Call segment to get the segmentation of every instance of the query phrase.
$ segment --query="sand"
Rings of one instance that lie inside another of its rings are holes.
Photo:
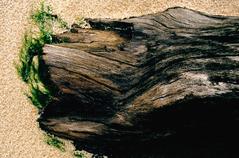
[[[29,14],[32,8],[37,6],[37,0],[0,0],[0,158],[65,158],[72,157],[73,146],[67,145],[69,151],[64,153],[48,145],[44,141],[44,137],[43,133],[39,128],[36,120],[38,116],[37,111],[31,104],[24,94],[28,88],[26,86],[18,77],[15,70],[14,63],[17,59],[22,38],[26,29],[29,28]],[[239,0],[57,0],[49,0],[49,1],[53,8],[54,12],[71,23],[78,17],[105,18],[122,18],[131,16],[135,16],[162,11],[169,7],[178,6],[183,6],[213,14],[239,16]]]

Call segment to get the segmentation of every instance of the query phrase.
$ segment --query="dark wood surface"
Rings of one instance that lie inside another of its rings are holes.
[[[167,138],[171,140],[176,135],[190,136],[186,140],[198,138],[197,142],[202,138],[214,136],[221,138],[230,129],[235,133],[238,126],[239,93],[239,17],[212,16],[185,8],[175,7],[160,13],[120,20],[108,19],[87,19],[92,29],[82,29],[75,26],[74,31],[61,34],[57,37],[68,41],[64,43],[49,45],[45,45],[43,58],[48,67],[51,81],[59,88],[59,93],[55,98],[43,111],[39,120],[41,127],[51,133],[74,140],[88,149],[95,151],[106,153],[117,151],[124,151],[128,149],[136,150],[138,145],[152,147],[155,142],[161,142]]]

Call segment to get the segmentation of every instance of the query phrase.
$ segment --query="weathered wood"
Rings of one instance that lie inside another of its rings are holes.
[[[239,17],[210,16],[203,13],[184,8],[176,7],[160,13],[120,20],[104,19],[88,19],[92,29],[73,28],[75,33],[63,33],[57,37],[68,39],[67,43],[48,45],[44,46],[44,60],[49,69],[52,82],[59,88],[59,94],[44,110],[39,121],[42,128],[59,136],[67,137],[76,141],[83,142],[90,148],[105,151],[121,150],[117,146],[122,143],[127,148],[135,146],[135,142],[142,145],[154,142],[166,137],[172,137],[178,134],[196,132],[200,138],[210,133],[202,129],[208,128],[213,133],[217,131],[225,131],[224,127],[238,127],[239,96]]]

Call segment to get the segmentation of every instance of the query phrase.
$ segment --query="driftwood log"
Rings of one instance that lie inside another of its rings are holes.
[[[79,145],[87,149],[109,155],[115,153],[122,154],[127,151],[141,153],[140,147],[147,149],[157,148],[158,151],[164,149],[172,154],[177,149],[183,149],[180,144],[190,142],[186,149],[190,149],[182,157],[192,156],[190,152],[192,148],[202,145],[210,146],[209,140],[220,154],[219,158],[226,149],[220,145],[238,141],[239,97],[239,17],[212,16],[185,8],[175,7],[160,13],[120,20],[106,19],[87,19],[92,28],[88,29],[81,29],[75,25],[72,31],[57,35],[59,39],[67,40],[69,42],[49,45],[45,45],[43,58],[49,69],[50,78],[53,84],[58,87],[59,93],[43,111],[39,120],[41,128],[56,135],[74,140]],[[229,157],[228,153],[236,155],[237,151],[230,147],[229,152],[223,155]],[[166,150],[164,146],[169,146],[172,150]],[[213,157],[208,151],[206,156]],[[203,157],[201,152],[195,152]]]

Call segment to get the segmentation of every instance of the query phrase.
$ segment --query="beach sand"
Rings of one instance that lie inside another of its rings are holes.
[[[17,75],[15,68],[14,63],[18,58],[19,51],[25,30],[30,27],[29,22],[29,16],[32,9],[37,7],[39,3],[38,0],[0,0],[0,158],[71,158],[72,154],[73,146],[68,143],[67,148],[68,148],[67,152],[62,152],[48,145],[44,141],[44,133],[40,130],[36,121],[38,117],[37,111],[24,94],[27,90],[27,86],[21,81]],[[46,1],[53,7],[53,11],[71,24],[77,17],[106,18],[121,18],[158,12],[174,6],[182,6],[212,14],[239,16],[239,0],[57,0]]]

